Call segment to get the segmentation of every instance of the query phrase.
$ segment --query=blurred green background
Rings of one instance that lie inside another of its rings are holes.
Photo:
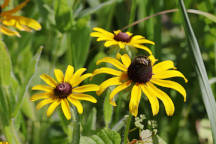
[[[67,143],[71,141],[72,124],[61,117],[61,112],[57,112],[50,118],[46,118],[46,107],[36,112],[35,103],[30,102],[29,98],[33,93],[30,87],[36,84],[43,83],[39,78],[40,74],[45,73],[53,75],[53,69],[58,68],[65,70],[68,64],[72,65],[77,69],[83,67],[88,68],[88,72],[92,72],[97,67],[95,63],[99,59],[105,56],[109,56],[113,52],[108,48],[104,48],[103,43],[98,43],[95,38],[91,38],[89,35],[93,27],[101,27],[109,31],[118,30],[129,24],[129,20],[132,0],[31,0],[17,15],[29,17],[39,21],[42,26],[42,30],[37,32],[30,33],[24,32],[20,32],[21,38],[0,35],[5,45],[7,51],[1,50],[2,55],[7,58],[0,62],[3,63],[1,75],[9,75],[8,82],[2,84],[0,96],[6,95],[9,104],[4,104],[0,109],[0,139],[4,139],[4,127],[13,115],[14,126],[17,131],[21,141],[33,144],[61,143]],[[203,144],[212,143],[209,123],[206,111],[201,97],[201,93],[196,75],[193,61],[188,47],[179,11],[172,13],[151,18],[132,27],[132,33],[142,35],[156,43],[156,46],[149,46],[154,53],[156,58],[160,61],[169,59],[174,61],[177,68],[188,78],[189,82],[186,85],[182,79],[175,79],[186,88],[187,94],[187,100],[184,104],[182,97],[176,91],[164,89],[170,95],[175,105],[175,114],[171,117],[166,116],[162,103],[160,103],[160,111],[158,115],[153,117],[151,111],[149,102],[142,96],[139,108],[139,114],[144,114],[148,120],[153,120],[157,122],[157,133],[166,143],[173,144],[194,144],[201,143]],[[115,108],[111,107],[108,102],[109,91],[101,96],[97,96],[92,93],[98,100],[97,104],[84,102],[84,113],[80,116],[81,124],[81,135],[88,136],[95,134],[101,129],[105,128],[113,128],[128,112],[129,97],[126,95],[122,96],[123,102]],[[215,22],[201,15],[189,14],[192,26],[200,46],[202,54],[214,95],[216,96],[216,31]],[[134,15],[135,21],[161,11],[178,8],[177,1],[173,0],[136,0]],[[189,9],[197,9],[216,15],[216,0],[185,0],[185,6]],[[90,82],[99,84],[106,78],[103,74],[96,77]],[[130,140],[139,138],[137,129],[129,134]],[[39,62],[36,70],[33,64],[37,62],[37,55],[40,48],[43,48]],[[22,0],[11,0],[9,7],[10,9],[22,2]],[[137,55],[143,54],[142,50],[138,50]],[[21,103],[21,109],[17,108],[18,103]],[[144,128],[149,126],[144,121]],[[123,129],[117,131],[122,135]],[[23,98],[24,97],[23,101],[18,101]]]

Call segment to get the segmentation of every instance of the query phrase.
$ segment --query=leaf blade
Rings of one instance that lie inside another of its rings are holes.
[[[213,139],[214,139],[214,143],[216,143],[216,105],[214,96],[208,81],[208,77],[201,54],[198,42],[194,33],[187,14],[186,9],[184,5],[184,1],[183,0],[179,0],[180,12],[181,12],[184,24],[185,33],[187,37],[188,41],[189,46],[190,45],[194,60],[195,60],[195,64],[196,70],[198,77],[200,86],[202,93],[202,97],[207,113],[211,123]]]

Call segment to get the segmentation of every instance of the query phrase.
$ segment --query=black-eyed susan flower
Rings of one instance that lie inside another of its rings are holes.
[[[108,87],[116,85],[117,87],[113,89],[110,95],[110,104],[116,106],[114,98],[115,94],[116,95],[121,91],[122,91],[132,85],[131,97],[130,98],[129,109],[133,116],[137,116],[138,112],[138,107],[140,102],[142,91],[146,95],[151,105],[153,115],[156,115],[159,111],[159,105],[158,98],[162,101],[165,107],[166,113],[169,116],[173,115],[174,111],[174,105],[170,97],[164,92],[155,86],[156,85],[164,87],[173,89],[179,92],[184,97],[184,101],[186,101],[186,93],[185,89],[181,85],[176,82],[166,79],[173,77],[182,77],[187,83],[187,80],[181,72],[177,71],[175,67],[173,62],[169,60],[165,61],[155,64],[156,60],[152,55],[148,57],[143,56],[139,56],[135,58],[132,62],[130,58],[127,54],[121,55],[121,61],[114,58],[108,57],[103,58],[97,61],[97,64],[104,63],[102,62],[109,63],[116,67],[118,70],[106,67],[104,67],[97,69],[93,72],[93,75],[104,73],[113,75],[113,77],[105,81],[100,84],[100,90],[96,92],[99,95],[103,93]]]
[[[105,30],[101,28],[97,27],[96,27],[92,29],[96,31],[97,32],[93,32],[89,35],[93,37],[98,37],[97,40],[98,41],[107,41],[104,44],[105,47],[109,47],[115,45],[119,46],[122,50],[123,49],[127,46],[133,47],[145,50],[146,51],[150,54],[152,54],[151,50],[147,47],[142,44],[153,44],[155,43],[151,41],[144,38],[143,36],[139,35],[133,35],[132,33],[128,32],[123,32],[119,30],[115,31],[112,33]]]
[[[32,96],[31,99],[33,101],[44,99],[38,103],[36,107],[38,109],[42,108],[43,107],[48,104],[50,104],[47,111],[47,116],[49,117],[53,113],[57,106],[61,104],[61,107],[64,114],[67,119],[71,119],[70,105],[69,105],[68,101],[77,108],[78,113],[82,114],[83,112],[83,107],[79,100],[82,100],[89,101],[96,104],[97,100],[95,98],[90,95],[86,94],[82,94],[85,92],[94,91],[100,90],[98,86],[94,84],[90,84],[79,86],[80,83],[84,80],[92,76],[92,74],[90,73],[84,74],[82,73],[86,71],[86,68],[82,68],[78,69],[74,74],[74,69],[73,67],[69,65],[65,73],[65,77],[61,70],[57,69],[54,70],[55,78],[56,76],[57,81],[53,79],[53,78],[46,74],[42,74],[40,77],[44,82],[48,84],[48,86],[44,85],[37,85],[33,87],[32,86],[32,90],[39,90],[44,91],[43,93],[39,93]]]
[[[0,7],[0,32],[9,36],[16,36],[20,37],[20,35],[17,31],[7,28],[7,26],[13,27],[21,31],[24,31],[31,32],[33,28],[33,30],[39,30],[41,29],[41,25],[36,21],[33,19],[21,16],[14,16],[13,14],[15,13],[24,7],[30,0],[25,0],[24,2],[17,6],[13,9],[6,11],[3,10],[9,3],[10,0],[4,0],[4,2]]]

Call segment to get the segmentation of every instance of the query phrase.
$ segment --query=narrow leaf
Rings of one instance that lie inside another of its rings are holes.
[[[196,72],[198,76],[200,86],[202,93],[202,97],[207,113],[211,124],[213,139],[214,139],[214,143],[216,143],[216,105],[214,96],[209,83],[207,73],[204,64],[201,54],[199,46],[196,38],[191,25],[189,18],[187,14],[186,9],[184,5],[184,1],[183,0],[179,0],[180,11],[182,15],[182,17],[184,24],[185,33],[187,37],[188,43],[191,49],[193,58],[195,62]]]
[[[3,41],[0,40],[0,77],[1,85],[4,86],[9,86],[9,85],[11,81],[10,78],[11,80],[11,61],[10,56]]]

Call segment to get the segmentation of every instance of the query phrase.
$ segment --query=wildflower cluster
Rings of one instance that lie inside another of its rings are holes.
[[[146,39],[140,35],[135,35],[135,36],[128,32],[114,31],[114,33],[108,32],[101,28],[92,28],[96,31],[89,34],[93,37],[98,37],[97,41],[105,41],[105,47],[116,45],[121,49],[123,49],[128,46],[132,48],[139,48],[148,52],[149,56],[137,56],[132,60],[127,53],[123,54],[118,53],[118,58],[109,57],[105,57],[97,61],[96,64],[104,63],[108,63],[114,66],[117,69],[106,67],[102,67],[94,70],[93,74],[90,73],[82,75],[82,73],[87,69],[82,68],[73,74],[74,68],[69,65],[64,78],[62,71],[58,69],[55,70],[55,74],[57,82],[49,76],[42,73],[41,78],[50,86],[38,85],[33,87],[32,89],[45,91],[45,93],[35,94],[31,99],[32,101],[36,100],[43,99],[37,106],[37,110],[45,105],[51,103],[47,111],[47,116],[50,116],[60,103],[64,114],[67,119],[71,118],[70,110],[68,101],[75,106],[80,114],[84,111],[79,100],[86,100],[95,103],[96,99],[90,95],[82,94],[83,92],[96,91],[97,95],[101,95],[109,86],[117,86],[111,93],[109,98],[110,102],[113,106],[117,105],[115,101],[116,95],[122,91],[131,87],[132,87],[129,105],[129,110],[132,115],[136,117],[138,114],[138,109],[142,93],[147,97],[151,105],[153,116],[159,113],[159,103],[158,99],[161,100],[165,107],[166,113],[168,116],[172,116],[175,110],[174,105],[170,97],[164,92],[155,86],[156,85],[168,88],[171,88],[177,91],[184,97],[184,101],[186,101],[186,92],[184,88],[176,82],[166,79],[174,77],[182,77],[187,83],[187,80],[183,74],[177,70],[173,62],[169,60],[157,63],[155,58],[149,48],[143,45],[144,43],[153,44],[155,43]],[[102,73],[109,74],[113,76],[103,82],[99,86],[92,84],[77,87],[82,81],[89,77],[97,75]]]
[[[168,116],[172,116],[175,110],[174,105],[170,97],[164,92],[155,86],[156,85],[164,87],[173,89],[177,91],[184,97],[184,101],[186,101],[186,93],[185,89],[181,85],[176,82],[166,79],[174,77],[182,77],[187,83],[187,80],[183,74],[179,71],[176,68],[171,60],[156,63],[157,59],[153,56],[151,50],[142,44],[154,44],[154,42],[146,39],[140,35],[133,35],[129,32],[122,32],[119,30],[112,33],[108,32],[101,28],[96,28],[92,29],[97,32],[92,32],[90,36],[97,37],[97,41],[106,41],[104,46],[107,47],[114,45],[118,45],[120,49],[124,49],[127,45],[132,48],[137,48],[142,49],[148,52],[149,56],[136,56],[133,60],[126,54],[118,54],[118,58],[106,57],[101,59],[97,61],[97,64],[104,63],[109,63],[115,67],[116,69],[104,67],[97,69],[93,72],[93,75],[104,73],[112,75],[112,77],[100,84],[100,90],[96,92],[99,95],[103,93],[108,87],[113,86],[118,86],[110,93],[110,104],[116,107],[115,97],[119,92],[124,90],[130,87],[132,88],[129,106],[130,113],[136,117],[138,113],[138,109],[141,98],[142,91],[148,99],[151,105],[153,115],[158,114],[159,110],[159,103],[158,98],[162,101],[165,107],[166,113]]]

